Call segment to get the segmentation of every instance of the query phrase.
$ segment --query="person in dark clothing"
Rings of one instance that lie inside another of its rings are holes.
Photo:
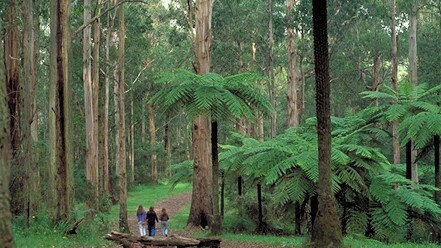
[[[147,222],[149,234],[149,236],[155,236],[155,231],[156,233],[155,227],[155,223],[158,222],[158,218],[154,210],[154,206],[150,207],[148,212],[147,213]]]

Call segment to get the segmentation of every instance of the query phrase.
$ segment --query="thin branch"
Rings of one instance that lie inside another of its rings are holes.
[[[73,34],[73,36],[77,35],[79,33],[85,28],[90,25],[105,14],[110,11],[114,9],[120,5],[127,2],[133,3],[136,2],[143,3],[147,4],[147,2],[140,0],[139,1],[135,0],[123,0],[102,12],[98,15],[92,18],[86,23],[85,23],[78,28]]]

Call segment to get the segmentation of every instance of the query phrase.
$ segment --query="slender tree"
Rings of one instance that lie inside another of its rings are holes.
[[[54,221],[66,220],[72,205],[72,176],[71,155],[72,149],[71,144],[69,117],[70,94],[69,85],[69,0],[51,0],[51,60],[49,100],[49,187],[51,190],[50,196],[52,212]]]
[[[19,57],[18,44],[19,46],[16,6],[16,0],[9,0],[8,2],[5,21],[5,29],[6,27],[4,58],[5,63],[6,85],[6,89],[8,105],[11,118],[10,119],[10,132],[12,148],[13,153],[15,154],[19,146],[20,140],[20,114],[19,105],[20,101],[19,68]]]
[[[35,42],[34,37],[33,4],[33,0],[24,0],[22,4],[23,24],[23,57],[22,61],[23,65],[23,78],[22,82],[23,86],[22,103],[23,103],[22,114],[22,140],[24,153],[23,160],[25,168],[25,187],[24,192],[25,196],[24,207],[27,224],[34,212],[38,210],[39,202],[39,168],[35,158],[34,140],[31,127],[36,115],[34,106],[35,102],[35,86],[36,72],[34,62],[34,48]]]
[[[122,232],[128,233],[130,232],[128,224],[127,209],[127,184],[126,161],[125,132],[125,106],[124,102],[125,88],[124,66],[125,58],[125,23],[124,6],[122,3],[119,9],[119,22],[118,37],[119,41],[118,50],[118,65],[117,78],[118,88],[117,92],[118,102],[118,115],[117,138],[118,148],[117,152],[118,154],[117,169],[118,167],[119,189],[120,192],[119,199],[120,208],[119,213],[119,227]]]
[[[156,142],[156,136],[155,117],[155,113],[154,108],[152,104],[148,105],[149,120],[149,124],[150,142],[150,147],[154,148],[152,150],[150,160],[151,164],[152,180],[155,183],[159,182],[158,181],[158,176],[157,159],[157,155],[155,150]]]
[[[269,96],[271,104],[274,109],[276,108],[276,94],[274,70],[274,36],[273,23],[274,5],[273,0],[268,0],[268,6],[269,4],[268,12],[269,16],[268,27],[268,40],[269,50],[268,63],[269,87]],[[275,110],[271,116],[271,121],[270,132],[271,138],[276,137],[276,128],[277,114]]]
[[[409,47],[408,60],[409,62],[408,75],[410,83],[414,86],[418,83],[417,73],[418,66],[417,55],[417,35],[418,13],[419,12],[418,7],[417,0],[411,0],[411,8],[409,12]],[[409,153],[410,150],[410,154],[406,153],[406,156],[411,156],[411,173],[410,171],[411,178],[414,183],[418,183],[418,167],[416,161],[415,163],[416,157],[416,151],[411,147],[411,142],[405,146],[410,146],[409,148],[406,148]]]
[[[327,28],[327,1],[319,0],[313,0],[313,22],[314,50],[316,85],[316,106],[317,124],[318,146],[318,163],[319,179],[317,183],[318,203],[318,211],[314,224],[312,234],[313,247],[341,247],[342,243],[342,237],[340,224],[337,213],[336,202],[332,189],[331,166],[331,140],[330,105],[330,89],[329,66]]]
[[[391,0],[391,50],[392,68],[391,83],[392,87],[396,92],[398,89],[398,66],[397,45],[396,22],[395,20],[396,16],[396,0]],[[394,159],[394,164],[400,164],[400,148],[398,130],[398,122],[392,122],[393,153]]]
[[[288,88],[287,92],[288,106],[288,127],[297,127],[299,124],[299,119],[300,115],[299,111],[300,109],[298,105],[298,75],[296,47],[293,24],[292,12],[295,4],[297,0],[286,0],[286,17],[287,21],[286,34],[287,45],[288,71]]]
[[[10,164],[12,151],[11,148],[9,128],[10,120],[10,113],[7,107],[6,88],[4,83],[0,83],[0,244],[6,248],[15,248],[15,243],[13,237],[11,220],[12,222],[12,215],[10,211],[9,181],[10,171]],[[3,61],[3,34],[0,34],[0,61]],[[2,66],[0,66],[0,80],[5,80],[5,74]],[[3,24],[0,18],[0,28],[3,29]]]
[[[92,80],[92,63],[91,59],[92,51],[91,41],[92,29],[91,25],[87,25],[83,30],[83,74],[84,96],[86,128],[86,178],[91,186],[90,188],[91,192],[90,199],[87,199],[86,204],[91,208],[96,208],[99,190],[98,189],[99,184],[98,175],[98,132],[97,125],[98,118],[97,107],[97,96],[98,78],[94,75],[96,81]],[[91,0],[84,0],[84,24],[90,23],[91,17]]]

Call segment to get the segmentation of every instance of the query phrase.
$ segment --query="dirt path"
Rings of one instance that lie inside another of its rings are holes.
[[[188,193],[185,193],[167,198],[158,202],[155,208],[156,214],[157,212],[158,216],[162,208],[166,208],[169,215],[172,220],[174,215],[180,212],[183,207],[191,203],[191,192]],[[258,244],[250,242],[245,242],[227,241],[225,240],[221,242],[221,248],[278,248],[282,246],[277,246]],[[130,215],[129,220],[129,225],[130,229],[134,235],[139,235],[138,230],[138,226],[137,222],[136,217]],[[186,231],[178,231],[178,235],[190,237],[192,233],[186,233]],[[156,235],[160,235],[160,228],[158,224],[156,228],[157,230]],[[145,206],[147,211],[150,206]],[[174,231],[170,229],[171,233]]]
[[[179,213],[182,208],[187,205],[191,203],[191,192],[187,192],[189,193],[186,193],[170,197],[160,201],[155,207],[154,205],[154,207],[159,219],[159,216],[162,208],[166,208],[170,218],[172,218],[175,214]],[[139,236],[138,227],[136,216],[129,216],[128,220],[129,222],[129,227],[133,234]],[[160,236],[160,225],[156,224],[156,234]],[[143,206],[146,208],[146,212],[150,206]]]

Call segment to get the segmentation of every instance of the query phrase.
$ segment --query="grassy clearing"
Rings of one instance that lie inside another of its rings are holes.
[[[110,247],[112,243],[101,238],[111,229],[114,229],[117,225],[119,213],[119,206],[112,206],[109,213],[105,214],[101,213],[97,214],[95,218],[83,222],[77,230],[78,234],[69,236],[65,235],[65,231],[69,228],[73,221],[62,223],[55,227],[52,226],[46,213],[41,213],[34,217],[34,225],[29,229],[24,226],[24,219],[20,217],[14,220],[14,237],[18,248],[37,248],[90,247]],[[128,215],[134,215],[139,204],[141,204],[147,207],[154,205],[161,200],[182,193],[191,191],[191,185],[187,184],[178,184],[175,189],[171,190],[169,185],[165,183],[157,185],[142,185],[132,188],[128,194]],[[78,218],[84,216],[84,205],[78,204],[72,214]]]

